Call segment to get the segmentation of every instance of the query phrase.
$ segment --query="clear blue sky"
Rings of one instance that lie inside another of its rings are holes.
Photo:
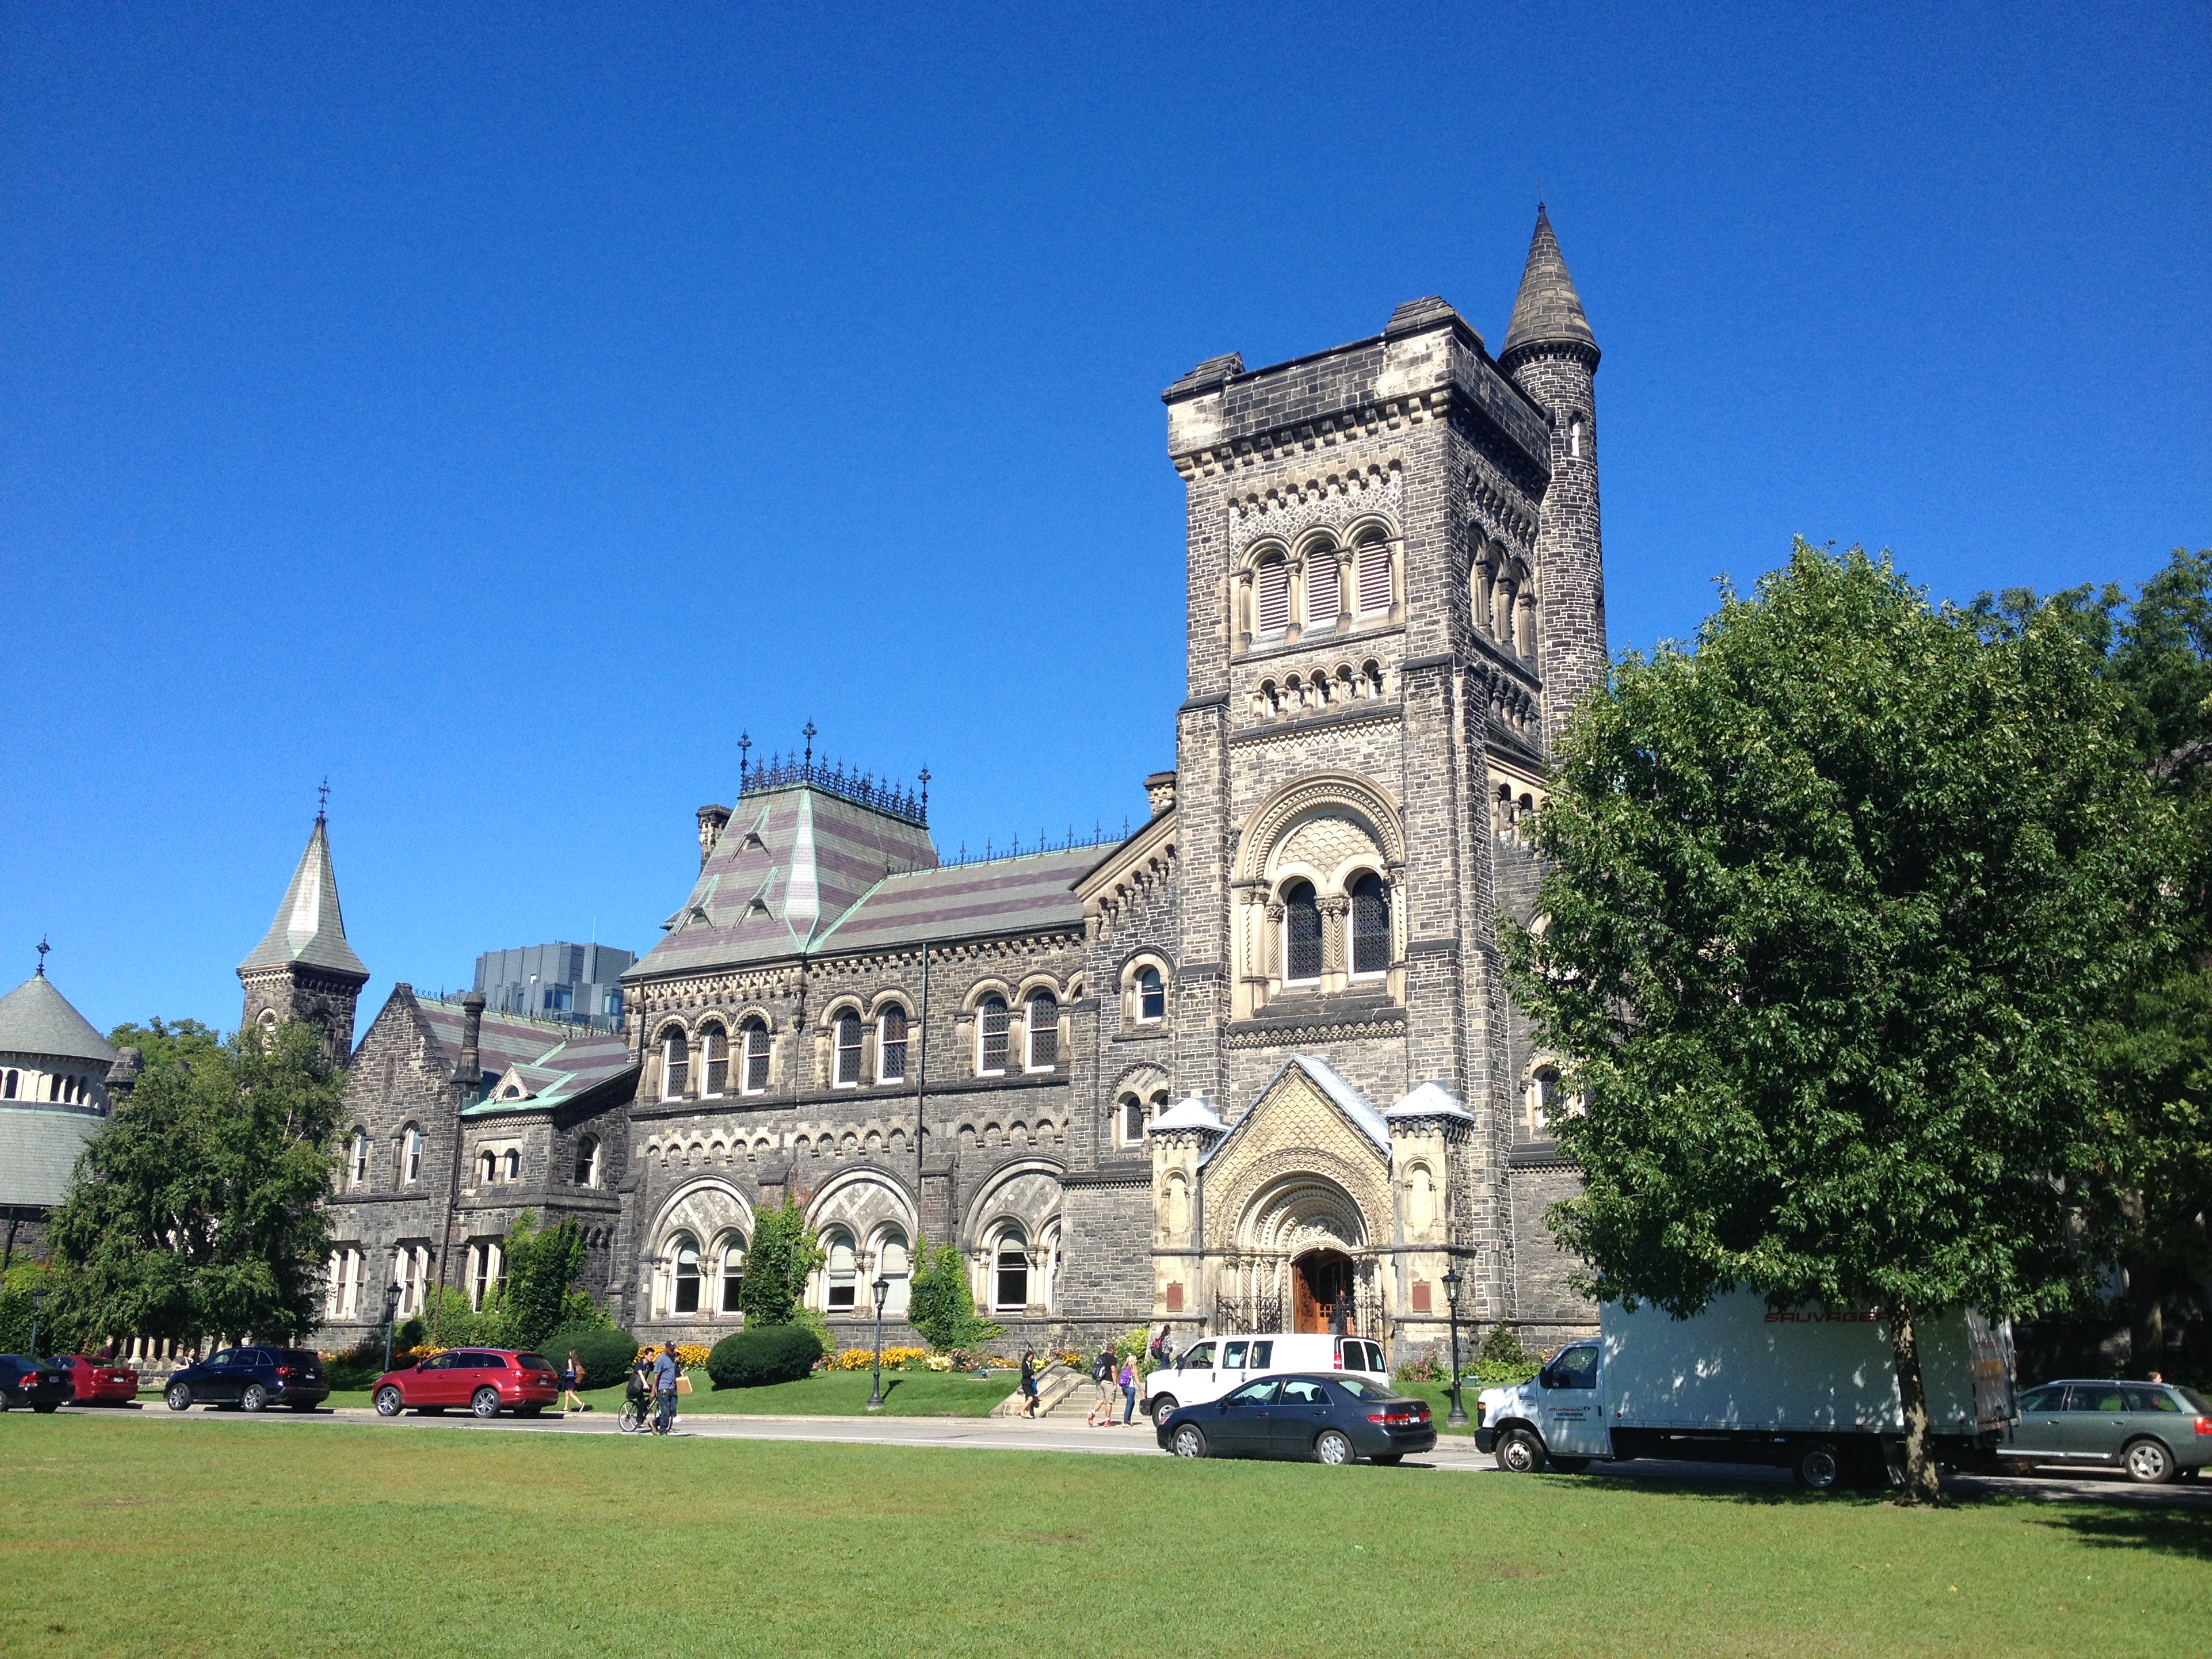
[[[1441,292],[1498,345],[1542,187],[1606,357],[1598,381],[1610,615],[1617,648],[1692,630],[1723,571],[1744,580],[1781,561],[1793,533],[1886,546],[1937,593],[2142,577],[2177,545],[2212,544],[2211,12],[2195,3],[2063,9],[1592,7],[1016,9],[907,20],[867,8],[8,6],[0,15],[0,572],[9,698],[0,731],[0,986],[27,975],[46,933],[55,981],[100,1025],[156,1013],[236,1022],[235,965],[270,922],[325,775],[349,935],[373,970],[363,1022],[393,981],[462,986],[478,951],[566,936],[646,948],[696,872],[694,808],[734,793],[738,731],[781,747],[812,717],[822,751],[879,772],[932,768],[933,822],[945,848],[1142,816],[1141,775],[1170,763],[1182,675],[1181,488],[1165,458],[1159,389],[1203,357],[1236,349],[1254,366],[1376,332],[1398,301]]]

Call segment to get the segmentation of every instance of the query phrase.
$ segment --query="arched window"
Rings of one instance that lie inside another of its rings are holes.
[[[1054,1070],[1057,1064],[1059,1033],[1059,1012],[1056,999],[1050,992],[1038,992],[1027,1003],[1026,1036],[1027,1039],[1026,1070],[1036,1072]]]
[[[495,1180],[497,1164],[495,1154],[488,1149],[481,1153],[478,1162],[478,1168],[480,1184],[489,1184]]]
[[[1374,616],[1389,611],[1392,599],[1392,577],[1390,552],[1387,542],[1377,537],[1362,541],[1357,550],[1357,574],[1358,611],[1363,616]]]
[[[1146,1121],[1145,1104],[1135,1093],[1121,1096],[1119,1104],[1119,1116],[1121,1143],[1126,1146],[1141,1146],[1145,1138]]]
[[[497,1242],[485,1242],[471,1245],[468,1260],[471,1304],[473,1309],[481,1310],[488,1295],[499,1280],[503,1262],[501,1248]]]
[[[6,1072],[4,1079],[4,1089],[0,1091],[0,1094],[9,1099],[17,1098],[20,1079],[20,1072],[15,1069],[10,1069]]]
[[[858,1085],[861,1078],[862,1059],[862,1024],[858,1013],[848,1010],[839,1015],[835,1023],[835,1069],[833,1080],[835,1086],[848,1087]]]
[[[1376,873],[1366,872],[1355,880],[1351,888],[1352,970],[1354,976],[1381,975],[1389,968],[1392,952],[1389,887]]]
[[[977,1006],[977,1072],[982,1075],[1003,1074],[1007,1060],[1009,1014],[1006,1001],[995,994],[985,997]]]
[[[403,1131],[401,1140],[401,1179],[404,1184],[414,1184],[420,1181],[423,1145],[422,1133],[416,1126],[409,1123]]]
[[[663,1066],[662,1099],[679,1099],[686,1093],[689,1079],[689,1057],[685,1034],[680,1027],[672,1026],[663,1032],[661,1042]]]
[[[574,1176],[574,1185],[596,1188],[601,1184],[600,1142],[596,1136],[586,1135],[579,1141],[576,1151]]]
[[[356,1128],[350,1143],[349,1185],[356,1189],[365,1186],[368,1180],[369,1142],[366,1129]]]
[[[701,1036],[701,1058],[703,1078],[703,1095],[708,1097],[720,1097],[726,1090],[729,1055],[726,1038],[720,1024],[709,1024],[702,1027]]]
[[[757,1019],[746,1021],[741,1031],[744,1049],[742,1091],[746,1095],[757,1095],[765,1092],[769,1085],[769,1038],[764,1024]]]
[[[1571,416],[1569,422],[1569,439],[1568,452],[1570,459],[1579,459],[1583,457],[1583,422],[1581,415],[1577,414]]]
[[[741,1289],[745,1251],[744,1239],[732,1234],[725,1240],[721,1253],[720,1310],[726,1314],[741,1312]]]
[[[1290,603],[1288,570],[1285,562],[1279,556],[1270,556],[1258,565],[1255,576],[1255,634],[1263,635],[1285,632],[1290,620]]]
[[[1306,620],[1309,629],[1332,629],[1337,622],[1340,607],[1340,566],[1337,550],[1333,545],[1310,550],[1305,557]]]
[[[893,1005],[885,1007],[878,1016],[877,1080],[880,1083],[902,1082],[906,1075],[908,1030],[907,1014],[902,1006]]]
[[[504,1155],[502,1173],[504,1181],[510,1183],[519,1182],[520,1176],[520,1156],[518,1149],[509,1149]]]
[[[702,1278],[700,1253],[694,1241],[687,1236],[680,1236],[675,1242],[672,1311],[682,1315],[696,1314],[700,1310]]]
[[[823,1242],[826,1255],[825,1308],[828,1312],[850,1312],[856,1305],[857,1255],[852,1236],[840,1228],[827,1234]]]
[[[1152,1023],[1164,1019],[1165,1004],[1164,988],[1162,975],[1157,969],[1148,965],[1139,969],[1136,978],[1137,1018],[1140,1022]]]
[[[1285,978],[1286,984],[1317,981],[1322,972],[1322,957],[1321,918],[1316,891],[1311,884],[1301,880],[1291,884],[1284,894]]]
[[[886,1281],[882,1311],[888,1316],[902,1316],[908,1310],[911,1270],[911,1262],[908,1241],[902,1231],[892,1227],[883,1233],[878,1243],[878,1277]]]
[[[1019,1311],[1026,1309],[1029,1302],[1029,1267],[1025,1235],[1019,1228],[1009,1226],[1001,1235],[995,1248],[993,1276],[994,1306],[996,1310]]]
[[[1540,1068],[1531,1074],[1524,1099],[1524,1121],[1528,1137],[1533,1139],[1547,1139],[1553,1133],[1553,1127],[1559,1112],[1559,1080],[1557,1069],[1547,1066]]]

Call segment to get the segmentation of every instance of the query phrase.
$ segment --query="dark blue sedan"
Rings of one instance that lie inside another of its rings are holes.
[[[20,1355],[0,1355],[0,1412],[27,1406],[39,1413],[50,1414],[75,1396],[74,1375],[66,1359],[39,1359]]]
[[[1243,1456],[1308,1459],[1332,1466],[1348,1464],[1363,1456],[1379,1465],[1397,1464],[1407,1454],[1431,1450],[1437,1440],[1431,1408],[1422,1401],[1400,1396],[1361,1378],[1331,1375],[1284,1375],[1248,1382],[1218,1401],[1180,1407],[1158,1422],[1156,1436],[1161,1447],[1182,1457]]]
[[[307,1411],[328,1398],[330,1391],[320,1356],[311,1351],[272,1347],[245,1346],[222,1350],[205,1360],[184,1368],[172,1375],[164,1394],[169,1409],[182,1412],[198,1402],[258,1413],[273,1405],[283,1405],[295,1411]]]

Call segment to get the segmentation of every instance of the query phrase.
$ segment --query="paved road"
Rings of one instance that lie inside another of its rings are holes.
[[[696,1413],[679,1417],[678,1437],[771,1440],[984,1450],[1038,1450],[1086,1454],[1164,1456],[1148,1425],[1091,1430],[1078,1421],[877,1417],[763,1417]],[[481,1423],[465,1413],[383,1419],[367,1408],[249,1415],[202,1407],[181,1414],[134,1406],[97,1413],[127,1420],[267,1426],[340,1422],[369,1425],[390,1432],[429,1430],[530,1434],[610,1434],[618,1431],[614,1413],[592,1413],[526,1420],[504,1417]],[[2120,1474],[2084,1474],[2069,1478],[1946,1475],[1945,1488],[1963,1496],[1996,1496],[2047,1502],[2090,1501],[2212,1508],[2212,1486],[2200,1480],[2165,1487],[2141,1487]],[[1632,1461],[1593,1464],[1586,1478],[1612,1481],[1662,1480],[1750,1490],[1786,1488],[1790,1479],[1785,1471],[1729,1465]],[[1446,1436],[1432,1453],[1408,1459],[1405,1467],[1481,1474],[1498,1473],[1491,1459],[1475,1452],[1471,1438]]]

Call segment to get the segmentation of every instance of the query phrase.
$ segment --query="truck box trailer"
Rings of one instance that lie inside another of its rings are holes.
[[[1801,1485],[1821,1491],[1844,1481],[1881,1482],[1905,1432],[1888,1322],[1877,1310],[1771,1307],[1757,1293],[1737,1291],[1717,1297],[1697,1316],[1680,1320],[1648,1304],[1630,1313],[1613,1303],[1601,1307],[1599,1337],[1568,1344],[1529,1382],[1483,1391],[1478,1405],[1478,1445],[1510,1470],[1583,1469],[1593,1460],[1643,1458],[1757,1463],[1792,1468]],[[2016,1411],[2010,1325],[1987,1322],[1971,1308],[1919,1320],[1916,1327],[1930,1430],[1938,1460],[1962,1468],[1987,1464]]]

